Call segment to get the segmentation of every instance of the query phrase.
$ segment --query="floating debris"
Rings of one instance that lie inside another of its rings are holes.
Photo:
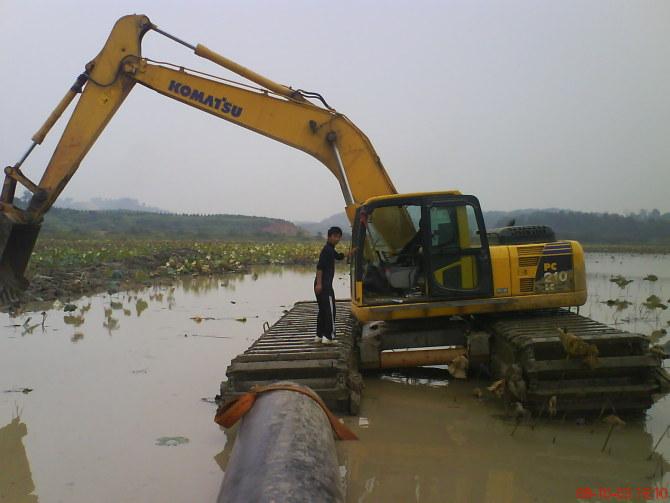
[[[83,339],[84,338],[84,334],[81,332],[75,332],[71,338],[71,342],[76,343]]]
[[[549,399],[548,404],[548,412],[550,417],[554,417],[556,415],[557,411],[557,397],[558,396],[554,395]]]
[[[3,391],[6,393],[20,393],[27,394],[33,391],[33,390],[34,389],[25,387],[26,388],[18,388],[10,389]]]
[[[245,317],[241,317],[243,318],[237,318],[234,320],[240,322],[244,323],[247,322],[247,318]]]
[[[119,328],[119,326],[118,319],[114,318],[110,316],[110,317],[107,318],[105,322],[103,322],[103,327],[107,328],[110,332]]]
[[[625,426],[626,422],[616,415],[612,414],[607,416],[603,419],[604,423],[616,426]]]
[[[661,436],[660,436],[658,440],[654,446],[650,454],[647,459],[650,460],[663,438],[665,438],[665,437],[667,433],[669,429],[670,431],[670,425],[668,425]]]
[[[198,316],[194,316],[189,318],[197,323],[201,323],[202,321],[209,320],[215,320],[215,318],[211,317],[204,317]]]
[[[482,390],[478,387],[474,389],[472,393],[474,397],[478,398],[476,399],[481,399],[483,395]]]
[[[654,282],[658,280],[658,278],[657,276],[653,274],[650,274],[643,278],[643,280],[647,281]]]
[[[64,322],[69,325],[73,325],[73,326],[77,327],[81,326],[84,322],[85,321],[83,316],[81,315],[77,316],[73,315],[65,315],[64,318]]]
[[[29,326],[26,326],[24,323],[24,329],[23,327],[22,335],[31,334],[34,330],[36,328],[41,325],[40,323]]]
[[[657,330],[655,330],[649,335],[650,342],[655,343],[659,341],[663,336],[667,335],[667,330],[663,328]]]
[[[669,357],[669,355],[666,347],[658,345],[653,345],[655,346],[651,346],[649,350],[651,354],[655,355],[661,359],[665,359]]]
[[[114,310],[119,310],[123,309],[123,303],[121,302],[111,301],[110,303],[110,307]]]
[[[469,362],[465,355],[460,355],[450,362],[448,366],[448,371],[454,378],[459,379],[463,379],[467,378],[467,373]]]
[[[513,397],[520,401],[525,401],[526,399],[527,388],[525,380],[523,378],[523,373],[521,367],[516,364],[511,364],[508,368],[505,374],[505,380],[507,389]]]
[[[610,428],[607,435],[604,443],[601,449],[601,452],[604,452],[607,445],[613,432],[614,428],[619,427],[625,426],[626,423],[617,416],[612,414],[604,418],[603,420],[606,424],[610,424]]]
[[[501,379],[499,380],[494,382],[491,386],[487,387],[487,390],[499,397],[502,397],[504,393],[505,389],[505,379]]]
[[[189,439],[185,437],[178,436],[176,437],[161,437],[156,440],[155,445],[160,446],[166,446],[170,447],[177,446],[183,444],[189,443]]]

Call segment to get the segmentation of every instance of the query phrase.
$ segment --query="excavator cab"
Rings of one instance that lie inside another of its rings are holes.
[[[353,228],[353,242],[358,251],[352,266],[353,287],[352,296],[360,305],[377,305],[488,297],[492,296],[492,275],[490,253],[481,208],[476,197],[449,192],[378,197],[370,199],[358,209]]]

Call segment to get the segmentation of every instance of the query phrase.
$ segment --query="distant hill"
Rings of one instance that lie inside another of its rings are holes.
[[[318,222],[295,222],[295,224],[306,232],[311,235],[326,235],[328,229],[333,226],[337,226],[341,228],[346,236],[351,236],[351,227],[345,212],[341,212],[330,216]]]
[[[291,222],[279,219],[238,215],[185,215],[119,210],[97,211],[84,211],[54,207],[46,214],[42,231],[42,235],[53,237],[119,236],[128,237],[166,239],[214,239],[219,240],[260,239],[271,240],[294,239],[307,239],[308,235]]]
[[[79,210],[87,210],[91,211],[100,210],[124,210],[144,212],[166,213],[166,211],[156,207],[149,206],[140,202],[136,199],[130,198],[107,199],[97,197],[84,201],[76,201],[71,198],[63,198],[58,200],[55,206],[59,208],[63,208]]]

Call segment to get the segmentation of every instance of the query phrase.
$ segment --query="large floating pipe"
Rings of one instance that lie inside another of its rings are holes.
[[[224,478],[218,499],[219,503],[275,502],[344,502],[344,497],[340,478],[333,431],[325,413],[314,400],[302,394],[283,389],[259,394],[252,408],[243,418],[239,426],[233,449],[227,465]]]

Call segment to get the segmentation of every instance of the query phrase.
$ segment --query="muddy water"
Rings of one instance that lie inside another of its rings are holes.
[[[43,327],[40,311],[0,317],[0,502],[15,501],[73,502],[104,501],[215,501],[225,465],[227,434],[214,425],[212,399],[229,362],[259,335],[264,321],[274,322],[293,302],[310,297],[312,269],[263,268],[250,275],[190,279],[174,284],[174,288],[77,299],[78,310],[65,323],[63,309],[47,309]],[[670,421],[670,401],[662,399],[642,418],[614,431],[604,454],[600,452],[608,431],[606,424],[570,420],[516,426],[499,402],[485,394],[482,400],[473,397],[474,387],[485,387],[486,382],[453,382],[439,371],[423,375],[389,375],[367,378],[360,418],[347,419],[363,441],[337,445],[349,501],[574,501],[578,488],[630,489],[631,500],[653,487],[668,488],[665,460],[670,457],[670,439],[662,439],[658,450],[661,456],[645,460]],[[581,312],[602,321],[647,334],[667,325],[668,312],[646,310],[640,303],[653,293],[666,302],[670,296],[670,257],[589,255],[590,302]],[[610,274],[621,274],[635,281],[623,289],[609,282]],[[633,304],[620,312],[600,302],[626,298]],[[348,280],[344,275],[335,282],[339,297],[348,296]],[[650,272],[660,277],[655,283],[641,280]]]

